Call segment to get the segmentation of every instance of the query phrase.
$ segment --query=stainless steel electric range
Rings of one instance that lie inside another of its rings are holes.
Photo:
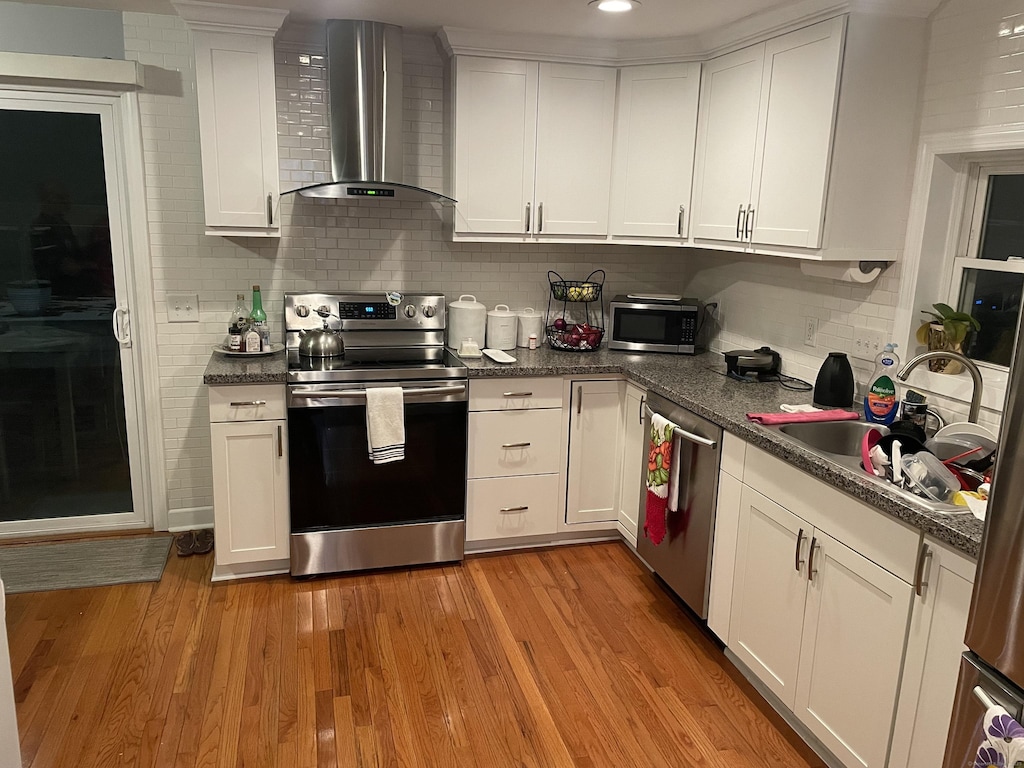
[[[291,293],[285,295],[291,534],[291,574],[298,576],[461,560],[464,554],[466,485],[468,392],[467,368],[445,348],[446,307],[443,294],[407,294],[383,292],[334,294]],[[366,389],[387,386],[403,388],[406,440],[404,461],[375,465],[368,457],[366,422]],[[326,328],[342,336],[344,356],[309,357],[302,342],[303,335]]]

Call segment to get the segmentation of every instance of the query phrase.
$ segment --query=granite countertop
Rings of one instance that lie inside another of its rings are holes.
[[[510,352],[517,362],[503,366],[485,358],[465,361],[470,378],[491,377],[622,374],[635,383],[678,404],[715,423],[727,431],[805,471],[831,485],[971,556],[977,558],[984,524],[969,514],[944,514],[915,503],[856,472],[814,454],[777,431],[746,420],[747,412],[777,412],[781,403],[799,404],[811,402],[811,393],[789,390],[776,383],[746,384],[726,377],[723,357],[716,353],[687,356],[656,354],[634,354],[602,349],[584,353],[562,352],[545,347],[536,350],[518,349]],[[204,377],[205,384],[284,383],[286,376],[286,360],[283,352],[268,357],[250,360],[213,355]]]

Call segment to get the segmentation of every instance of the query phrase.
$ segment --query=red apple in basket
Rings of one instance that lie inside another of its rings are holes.
[[[558,331],[564,331],[566,327],[566,321],[562,318],[556,318],[553,323],[553,327]]]

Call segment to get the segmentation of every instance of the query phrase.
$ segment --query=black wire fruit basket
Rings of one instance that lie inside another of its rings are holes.
[[[557,350],[577,352],[593,351],[599,347],[605,333],[603,302],[602,298],[605,272],[602,268],[591,272],[585,280],[565,280],[557,272],[549,271],[550,293],[546,321],[546,335],[549,346]]]

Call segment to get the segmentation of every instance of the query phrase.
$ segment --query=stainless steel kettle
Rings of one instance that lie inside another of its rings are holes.
[[[341,334],[329,327],[327,319],[324,318],[322,329],[304,330],[300,332],[299,354],[306,357],[323,358],[344,357],[344,344]]]

